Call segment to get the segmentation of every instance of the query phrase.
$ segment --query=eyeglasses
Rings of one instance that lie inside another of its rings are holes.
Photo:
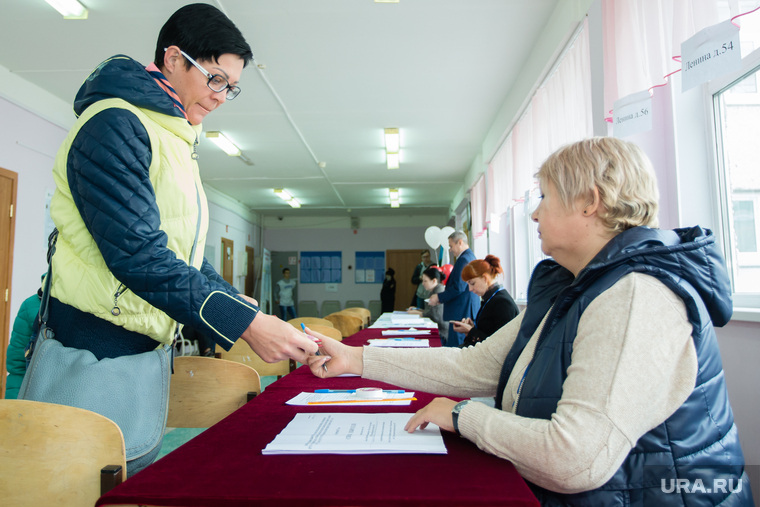
[[[207,86],[214,92],[223,92],[226,88],[226,100],[233,100],[242,90],[237,86],[230,85],[228,80],[224,76],[217,74],[212,74],[206,70],[182,50],[180,51],[182,55],[208,78]]]

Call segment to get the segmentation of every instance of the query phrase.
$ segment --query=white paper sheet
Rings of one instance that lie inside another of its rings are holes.
[[[383,393],[383,400],[378,400],[358,399],[355,393],[326,393],[302,392],[285,403],[289,405],[300,406],[352,406],[358,408],[366,406],[406,406],[410,405],[415,392],[393,393]]]
[[[381,413],[377,414],[355,413],[299,413],[261,453],[266,455],[277,454],[447,454],[439,428],[431,423],[423,430],[417,430],[413,433],[407,433],[403,428],[412,415],[408,413]]]
[[[408,335],[412,336],[417,335],[428,335],[432,332],[428,329],[423,330],[412,328],[407,329],[386,329],[382,331],[382,336],[393,336]]]
[[[429,348],[429,339],[401,338],[389,338],[387,339],[372,339],[368,340],[368,346],[375,347],[384,347],[417,348]]]

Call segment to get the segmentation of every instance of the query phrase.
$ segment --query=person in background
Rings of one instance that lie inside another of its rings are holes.
[[[407,313],[414,313],[429,318],[437,324],[442,345],[446,343],[449,326],[449,323],[443,319],[443,305],[431,306],[423,300],[423,310],[416,307],[411,307],[407,309]],[[421,283],[426,291],[432,294],[439,294],[444,291],[444,287],[441,282],[443,276],[440,269],[436,266],[430,266],[421,274]]]
[[[303,362],[318,346],[296,328],[259,310],[258,303],[225,281],[202,255],[209,224],[209,209],[199,172],[196,149],[206,115],[238,96],[241,73],[254,56],[240,30],[218,9],[207,3],[185,4],[168,19],[159,33],[153,62],[146,67],[124,55],[111,56],[88,76],[75,98],[74,110],[78,118],[62,145],[54,162],[53,174],[56,187],[50,206],[51,218],[59,232],[52,261],[48,325],[63,346],[91,351],[96,360],[139,354],[172,343],[180,324],[189,325],[227,350],[241,337],[268,363],[290,358]],[[159,449],[128,463],[128,474],[133,474],[154,460]],[[113,393],[127,392],[129,385],[102,386]],[[65,367],[54,375],[67,376]]]
[[[476,258],[469,247],[466,234],[461,231],[456,231],[448,237],[449,248],[452,254],[457,257],[455,264],[447,280],[444,292],[430,296],[429,303],[432,307],[443,303],[443,318],[450,322],[447,340],[444,346],[451,347],[458,347],[463,343],[465,335],[454,330],[452,322],[474,317],[476,315],[479,304],[479,298],[469,290],[468,285],[461,277],[464,267]]]
[[[382,285],[380,297],[381,301],[381,313],[394,312],[395,303],[396,283],[394,276],[396,271],[391,268],[388,268],[385,274],[385,278]]]
[[[27,360],[25,356],[25,352],[30,340],[37,329],[36,323],[39,311],[42,293],[42,288],[36,293],[23,301],[14,320],[6,356],[6,365],[7,371],[5,399],[16,399],[27,368]]]
[[[411,306],[419,308],[424,308],[425,304],[425,300],[429,297],[430,293],[427,291],[422,283],[421,275],[426,269],[432,265],[430,252],[426,248],[426,250],[421,251],[421,262],[416,266],[411,279],[411,283],[416,286],[416,290],[411,302]]]
[[[288,320],[297,317],[293,295],[296,286],[296,282],[290,278],[290,268],[285,268],[282,270],[283,278],[277,282],[278,292],[277,303],[280,307],[281,314],[283,320]],[[291,317],[287,317],[290,313]]]
[[[490,453],[513,463],[543,506],[681,506],[690,505],[752,506],[752,493],[729,400],[714,326],[724,326],[732,316],[731,284],[720,249],[712,232],[697,226],[672,230],[657,230],[658,192],[654,170],[644,152],[631,142],[603,136],[570,144],[553,153],[537,171],[542,199],[531,217],[537,223],[542,252],[552,258],[540,262],[531,273],[526,310],[483,342],[461,349],[399,349],[350,346],[322,337],[324,355],[308,357],[311,372],[320,378],[350,373],[411,389],[458,397],[495,396],[495,408],[473,400],[456,401],[440,396],[412,416],[405,429],[412,432],[433,422],[444,431],[454,431]],[[689,484],[688,493],[676,485]]]
[[[503,272],[499,258],[492,255],[487,255],[484,260],[477,259],[469,263],[462,271],[462,278],[469,285],[469,290],[481,298],[481,305],[474,321],[469,318],[459,322],[452,322],[453,328],[458,332],[466,335],[462,346],[470,346],[484,340],[514,318],[519,312],[517,305],[507,291],[499,284],[495,282],[495,278]]]

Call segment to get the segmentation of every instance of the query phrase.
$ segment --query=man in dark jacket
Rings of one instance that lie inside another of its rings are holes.
[[[431,295],[429,303],[432,307],[438,304],[444,304],[443,319],[449,321],[458,321],[464,318],[474,318],[479,308],[479,297],[468,290],[468,285],[461,277],[462,271],[466,265],[475,259],[474,253],[470,250],[466,234],[461,231],[455,231],[448,238],[450,252],[458,258],[446,283],[446,288],[443,293]],[[458,347],[463,343],[466,334],[455,332],[450,322],[448,335],[445,346]]]

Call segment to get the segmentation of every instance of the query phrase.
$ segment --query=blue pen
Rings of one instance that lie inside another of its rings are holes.
[[[354,389],[345,390],[323,389],[318,389],[313,392],[316,393],[354,393],[357,391]],[[401,390],[383,390],[384,393],[404,393],[407,391]]]
[[[305,324],[301,321],[301,326],[302,330],[307,337],[309,337],[309,336],[306,332]],[[326,363],[323,363],[323,368],[326,373],[328,370]],[[321,355],[319,347],[315,355],[319,356],[320,355]],[[318,345],[322,342],[321,341],[317,341]]]
[[[401,341],[415,340],[415,338],[393,338],[394,340]]]

